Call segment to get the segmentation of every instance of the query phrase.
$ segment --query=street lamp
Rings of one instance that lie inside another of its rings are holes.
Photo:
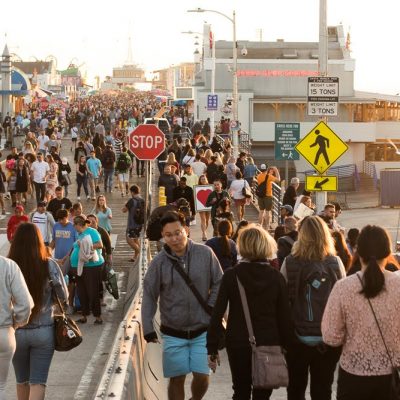
[[[198,8],[196,9],[187,10],[187,12],[201,13],[206,12],[210,12],[215,13],[224,17],[230,21],[233,25],[233,69],[232,74],[233,78],[232,89],[232,97],[233,121],[238,124],[238,92],[237,69],[237,53],[236,30],[236,15],[234,10],[233,13],[232,18],[227,15],[216,10]],[[239,152],[238,149],[238,130],[236,129],[232,131],[233,147],[233,156],[237,157]]]

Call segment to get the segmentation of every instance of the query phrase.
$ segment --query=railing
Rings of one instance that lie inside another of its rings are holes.
[[[239,152],[245,152],[245,153],[250,155],[251,153],[251,146],[250,135],[246,132],[240,129],[239,134]],[[218,143],[222,146],[224,145],[224,140],[227,138],[232,138],[232,134],[214,134],[217,139]]]
[[[375,189],[377,189],[378,185],[378,180],[376,168],[375,164],[372,162],[363,160],[363,172],[373,178],[374,186]]]

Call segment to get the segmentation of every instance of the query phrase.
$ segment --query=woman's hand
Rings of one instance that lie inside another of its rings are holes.
[[[215,373],[217,366],[220,366],[220,359],[218,354],[208,355],[208,365],[211,370]]]

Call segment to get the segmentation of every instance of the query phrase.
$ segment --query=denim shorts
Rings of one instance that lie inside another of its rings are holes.
[[[208,364],[206,344],[206,332],[193,339],[184,339],[162,334],[163,342],[163,369],[164,377],[168,378],[186,375],[193,372],[209,375],[210,371]]]
[[[44,326],[33,329],[18,329],[15,334],[16,338],[16,350],[13,359],[13,364],[17,383],[21,384],[25,383],[46,385],[48,374],[54,351],[55,344],[54,341],[54,326]]]

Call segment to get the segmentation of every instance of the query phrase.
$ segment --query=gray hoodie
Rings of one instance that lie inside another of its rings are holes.
[[[211,249],[204,245],[195,243],[188,238],[188,246],[183,260],[170,254],[164,248],[155,257],[150,264],[144,279],[142,310],[142,319],[144,336],[154,333],[153,319],[157,309],[158,298],[160,308],[161,324],[167,327],[182,331],[195,330],[207,327],[211,318],[201,306],[183,279],[173,267],[173,262],[178,261],[182,266],[198,290],[210,307],[214,306],[218,292],[221,279],[223,274],[218,260]]]

